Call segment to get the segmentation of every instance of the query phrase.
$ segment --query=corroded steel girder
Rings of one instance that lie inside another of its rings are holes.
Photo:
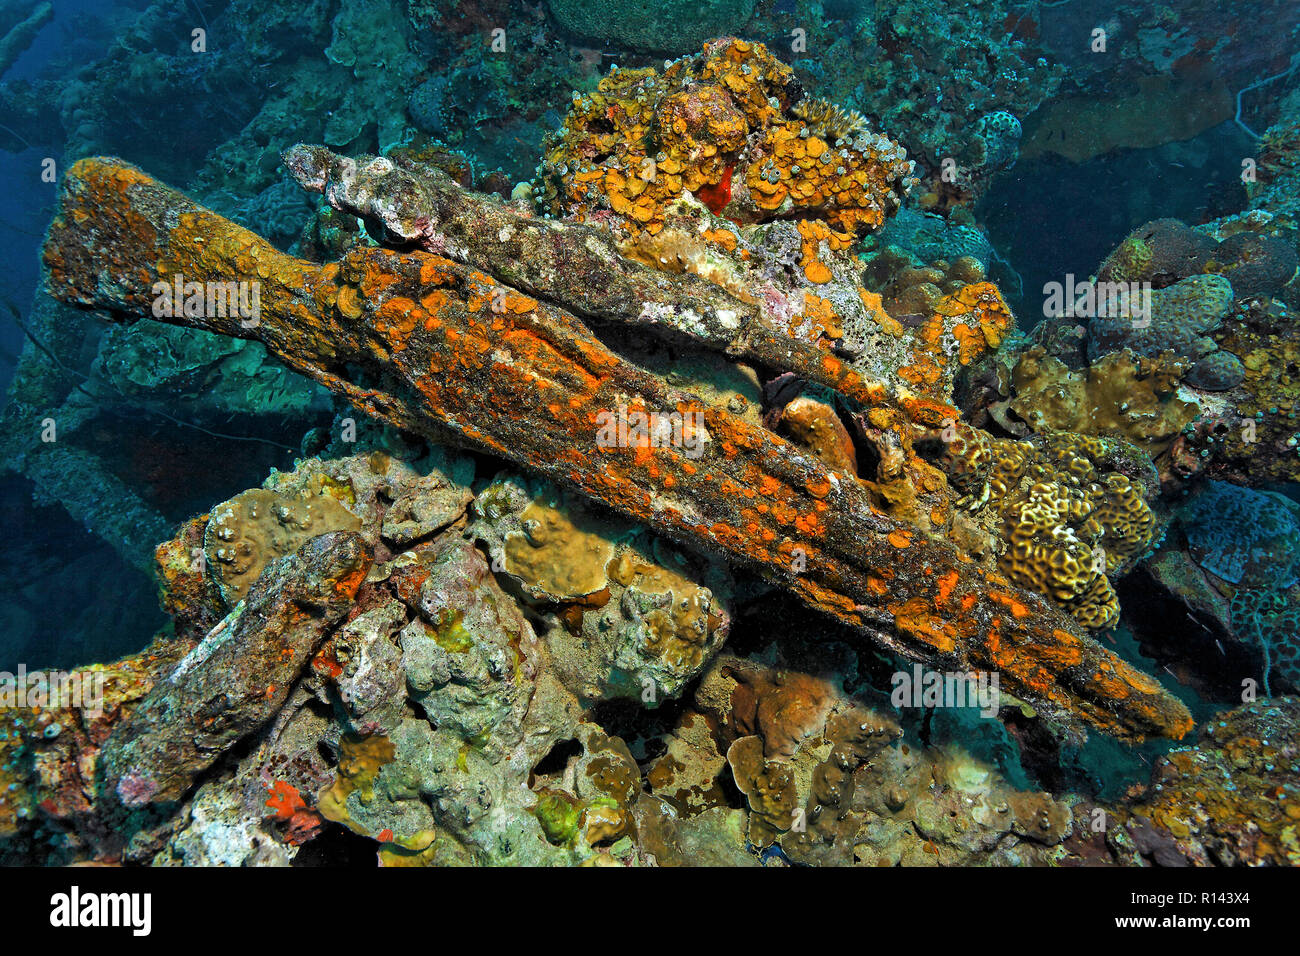
[[[1103,648],[1043,597],[1020,590],[995,571],[984,570],[947,540],[903,524],[873,507],[865,490],[777,436],[665,384],[606,348],[576,315],[502,285],[470,264],[428,252],[362,248],[324,266],[296,259],[119,160],[89,158],[71,168],[43,252],[50,291],[63,301],[135,315],[151,315],[155,283],[259,281],[260,316],[180,311],[164,321],[261,342],[285,361],[377,418],[426,436],[482,449],[546,475],[688,546],[744,566],[900,654],[948,670],[997,670],[1001,688],[1070,726],[1090,725],[1121,737],[1183,736],[1193,724],[1184,706],[1156,682]],[[700,431],[696,440],[658,448],[646,441],[605,448],[597,441],[602,415],[620,407],[680,415]]]

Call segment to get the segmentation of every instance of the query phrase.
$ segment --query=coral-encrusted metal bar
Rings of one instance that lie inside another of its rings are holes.
[[[760,307],[741,301],[721,288],[690,273],[670,274],[652,269],[622,255],[615,241],[603,230],[584,224],[563,224],[523,214],[494,197],[465,190],[435,167],[406,168],[381,157],[344,158],[320,146],[297,145],[284,154],[285,167],[304,188],[322,194],[333,207],[381,225],[391,239],[472,263],[511,287],[559,306],[585,319],[645,326],[669,336],[685,337],[729,356],[789,370],[870,406],[895,396],[882,383],[872,383],[816,345],[786,336],[768,322]],[[937,409],[929,424],[936,425],[955,410]]]
[[[1075,728],[1087,723],[1121,737],[1186,734],[1193,722],[1181,702],[1090,638],[1044,598],[1018,589],[996,572],[983,570],[948,542],[909,528],[873,508],[864,491],[783,439],[664,384],[607,349],[576,316],[500,285],[484,273],[429,252],[364,248],[323,267],[293,258],[118,160],[80,160],[66,175],[61,206],[43,249],[50,291],[67,302],[140,315],[151,315],[155,283],[260,281],[260,317],[179,312],[165,321],[262,342],[291,366],[321,382],[372,415],[441,441],[453,437],[547,475],[693,548],[725,556],[904,655],[952,670],[997,670],[1004,689]],[[680,445],[605,447],[598,443],[599,415],[619,407],[694,416],[703,434]]]

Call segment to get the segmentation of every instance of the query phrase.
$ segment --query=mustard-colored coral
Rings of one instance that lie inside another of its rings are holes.
[[[1061,430],[1101,436],[1110,435],[1126,438],[1155,457],[1169,447],[1183,427],[1195,419],[1200,410],[1198,404],[1181,399],[1177,393],[1184,366],[1169,355],[1156,359],[1137,356],[1126,350],[1105,355],[1084,370],[1073,371],[1038,345],[1021,354],[1010,376],[1014,392],[1010,408],[1036,431]]]
[[[787,404],[782,411],[780,424],[782,431],[832,469],[843,474],[857,475],[857,460],[851,437],[832,406],[806,396],[799,396]]]
[[[612,841],[627,832],[632,825],[632,808],[641,793],[641,775],[637,764],[626,744],[621,738],[592,730],[585,741],[584,754],[578,765],[577,772],[581,780],[579,791],[587,800],[583,819],[584,835],[589,844]]]
[[[738,788],[746,796],[750,812],[749,827],[749,840],[757,846],[768,846],[798,822],[795,817],[798,795],[792,770],[786,762],[765,758],[763,740],[755,735],[737,739],[729,748],[727,758]]]
[[[625,588],[633,588],[643,593],[669,595],[667,607],[651,610],[645,614],[646,628],[637,651],[647,657],[660,658],[675,668],[690,669],[701,665],[711,629],[709,614],[712,596],[709,591],[666,566],[645,561],[632,549],[625,547],[607,567],[610,578]]]
[[[223,599],[232,607],[242,600],[270,561],[293,552],[313,537],[333,531],[360,529],[360,520],[330,495],[324,494],[306,498],[294,498],[263,489],[254,489],[242,493],[214,508],[205,532],[204,547],[206,566],[217,582]]]
[[[335,796],[344,801],[353,790],[359,792],[359,798],[364,804],[373,798],[375,781],[384,765],[393,762],[396,752],[395,745],[387,736],[375,735],[365,737],[348,735],[341,740],[337,782],[330,788]]]
[[[1110,627],[1118,617],[1118,600],[1104,573],[1104,551],[1099,554],[1101,527],[1092,514],[1092,504],[1087,495],[1067,486],[1039,481],[1034,484],[1003,510],[1008,522],[1004,538],[1005,548],[998,565],[1014,583],[1046,594],[1071,612],[1074,617],[1088,628]]]
[[[577,599],[602,590],[607,582],[605,566],[613,555],[613,545],[607,537],[578,526],[567,511],[538,502],[531,502],[521,515],[523,532],[507,536],[504,543],[505,570],[519,578],[533,595],[557,602]]]
[[[943,297],[959,291],[966,285],[983,282],[986,277],[985,270],[979,260],[969,256],[958,257],[952,260],[940,259],[926,265],[899,247],[891,245],[885,247],[872,257],[863,278],[881,297],[884,308],[892,315],[932,314]]]

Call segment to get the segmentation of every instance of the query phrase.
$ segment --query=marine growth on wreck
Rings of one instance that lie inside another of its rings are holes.
[[[389,866],[1297,866],[1300,845],[1300,322],[1300,4],[1170,1],[862,0],[618,3],[404,0],[129,2],[77,14],[0,0],[0,154],[17,193],[0,218],[10,250],[0,439],[7,540],[0,610],[0,861],[10,865],[282,866],[345,862]]]

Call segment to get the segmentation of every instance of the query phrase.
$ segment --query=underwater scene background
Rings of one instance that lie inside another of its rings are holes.
[[[1290,0],[607,0],[352,0],[0,3],[0,241],[4,246],[0,509],[0,858],[9,863],[520,865],[1296,865],[1300,857],[1300,339],[1300,4]]]

